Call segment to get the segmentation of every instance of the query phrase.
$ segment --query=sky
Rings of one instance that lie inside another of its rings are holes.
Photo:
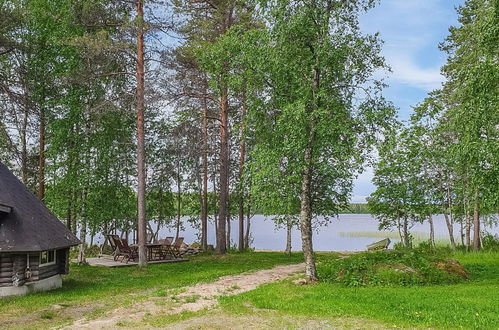
[[[385,90],[384,96],[393,103],[398,110],[399,119],[405,120],[409,118],[412,108],[424,99],[429,92],[440,87],[444,79],[440,72],[440,67],[445,63],[446,54],[438,49],[438,44],[443,41],[448,34],[449,27],[457,25],[457,13],[455,8],[463,4],[465,0],[381,0],[379,5],[361,17],[361,29],[367,33],[379,32],[384,44],[382,53],[392,70],[386,81],[390,87]],[[374,191],[375,187],[371,182],[373,170],[369,167],[355,182],[353,193],[352,202],[357,203],[366,202],[365,197]]]

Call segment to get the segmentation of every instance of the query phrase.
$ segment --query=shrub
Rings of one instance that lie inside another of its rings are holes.
[[[348,286],[366,286],[370,285],[397,286],[439,284],[454,283],[468,278],[467,272],[456,260],[446,259],[450,253],[450,249],[446,248],[434,249],[428,246],[424,245],[414,249],[394,250],[358,253],[342,259],[324,261],[319,267],[319,275],[325,282],[336,282]]]
[[[493,235],[489,233],[486,233],[482,238],[483,250],[488,251],[499,252],[499,235]]]

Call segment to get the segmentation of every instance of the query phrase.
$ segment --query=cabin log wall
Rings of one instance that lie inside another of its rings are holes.
[[[29,279],[25,278],[25,273],[27,266],[27,253],[0,253],[0,287],[13,285],[12,277],[16,272],[20,280],[19,285],[25,284],[48,278],[60,274],[67,274],[69,270],[69,248],[64,249],[60,249],[56,251],[56,264],[39,267],[40,252],[35,252],[29,253],[29,266],[31,272],[31,276]]]
[[[0,254],[0,286],[11,286],[12,284],[12,275],[13,269],[12,258],[10,255],[6,254]]]

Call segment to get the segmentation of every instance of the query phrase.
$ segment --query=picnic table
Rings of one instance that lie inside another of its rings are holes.
[[[184,237],[178,237],[173,244],[173,237],[168,237],[153,243],[145,243],[146,250],[146,257],[148,261],[161,260],[165,260],[170,258],[175,259],[181,258],[182,254],[180,250],[184,240]],[[122,257],[122,261],[137,260],[138,258],[138,252],[139,244],[133,244],[129,245],[126,238],[121,238],[115,234],[108,234],[107,237],[113,249],[113,256],[115,261]]]
[[[167,239],[162,242],[160,241],[156,243],[147,243],[145,244],[147,251],[147,261],[158,260],[165,260],[169,258],[167,257],[179,258],[181,257],[180,248],[182,244],[184,239],[183,237],[179,237],[174,243]],[[138,251],[138,244],[133,244],[129,246]]]
[[[149,243],[145,244],[147,251],[147,261],[166,259],[167,254],[164,248],[164,245],[160,243]],[[138,251],[139,245],[137,244],[131,244],[130,246]]]

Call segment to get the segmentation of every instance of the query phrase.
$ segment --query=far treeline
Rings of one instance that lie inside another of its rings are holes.
[[[376,0],[337,1],[325,0],[302,1],[106,0],[2,0],[0,10],[0,158],[81,239],[79,262],[85,262],[86,233],[137,232],[140,266],[145,266],[146,232],[173,225],[180,227],[179,214],[196,213],[192,224],[198,228],[201,246],[206,249],[208,225],[216,227],[216,253],[223,255],[230,246],[231,223],[239,222],[238,249],[248,249],[252,214],[280,214],[275,221],[288,227],[298,225],[302,233],[307,277],[317,280],[311,233],[317,222],[348,211],[354,180],[368,163],[374,164],[374,149],[380,149],[375,180],[378,189],[369,202],[383,228],[398,227],[409,245],[411,224],[431,219],[432,214],[445,213],[451,226],[463,218],[466,236],[473,227],[475,248],[479,248],[480,222],[498,209],[499,148],[498,143],[498,1],[468,0],[460,10],[460,26],[450,28],[450,35],[441,46],[450,56],[443,70],[448,82],[417,108],[410,124],[398,124],[392,104],[383,98],[384,81],[377,79],[390,68],[380,54],[382,42],[378,34],[365,34],[359,27],[359,16],[374,7]],[[365,206],[351,205],[351,211],[365,213]]]
[[[175,193],[170,193],[165,199],[165,203],[169,204],[168,211],[168,216],[172,219],[168,225],[170,227],[174,227],[178,216],[183,217],[199,217],[200,211],[199,195],[195,193],[190,193],[186,192],[179,196]],[[341,214],[369,214],[370,210],[367,203],[349,203],[346,207],[338,212]],[[212,201],[208,203],[208,215],[213,216],[219,211],[216,203],[217,197],[211,191],[208,195],[208,201]],[[276,209],[267,210],[263,209],[254,209],[253,214],[281,215],[287,213],[282,213],[282,210]],[[233,216],[237,215],[238,209],[237,204],[235,205],[230,205],[230,212]],[[238,197],[231,194],[229,199],[235,199]],[[180,197],[180,204],[178,204],[178,197]]]

